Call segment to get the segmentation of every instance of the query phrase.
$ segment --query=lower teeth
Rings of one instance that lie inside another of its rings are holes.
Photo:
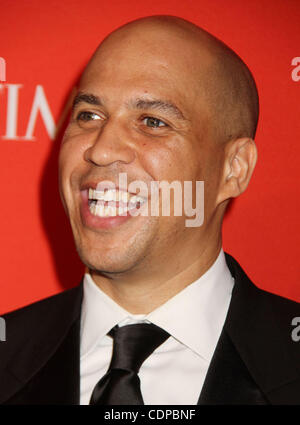
[[[133,208],[137,208],[141,205],[139,203],[134,205],[124,207],[104,206],[103,204],[99,204],[98,205],[96,201],[93,201],[89,202],[89,208],[91,213],[96,216],[103,217],[110,217],[124,215],[130,210],[135,209]]]

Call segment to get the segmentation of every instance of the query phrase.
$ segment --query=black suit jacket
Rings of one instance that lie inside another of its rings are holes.
[[[300,404],[300,343],[291,339],[292,319],[300,315],[300,304],[263,291],[254,286],[236,261],[226,253],[226,261],[235,280],[235,284],[227,317],[204,383],[199,399],[199,404]],[[5,315],[6,323],[6,342],[0,342],[0,404],[79,404],[80,388],[80,360],[79,355],[80,333],[80,318],[82,294],[82,283],[79,286]]]

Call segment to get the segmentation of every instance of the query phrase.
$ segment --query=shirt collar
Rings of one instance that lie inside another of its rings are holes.
[[[117,324],[131,315],[107,295],[96,285],[89,273],[84,274],[83,287],[83,297],[81,315],[81,337],[80,348],[81,356],[83,356],[89,352],[97,343],[103,337]]]
[[[89,273],[85,274],[83,286],[84,291],[81,320],[81,356],[85,355],[109,332],[112,327],[121,322],[125,324],[128,319],[140,320],[144,319],[153,323],[167,331],[170,335],[208,361],[211,359],[223,326],[229,306],[234,281],[227,266],[224,253],[222,248],[217,259],[211,267],[198,279],[189,285],[165,303],[147,315],[133,315],[121,307],[100,289],[94,282]]]

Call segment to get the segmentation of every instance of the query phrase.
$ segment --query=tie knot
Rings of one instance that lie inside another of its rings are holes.
[[[169,334],[161,328],[153,324],[141,323],[143,324],[136,324],[119,327],[120,326],[115,326],[109,333],[113,338],[113,354],[109,369],[121,369],[134,371],[137,374],[142,364],[151,353],[169,337]]]

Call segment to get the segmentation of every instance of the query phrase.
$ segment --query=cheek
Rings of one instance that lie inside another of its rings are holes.
[[[156,142],[150,145],[143,145],[143,151],[139,153],[139,160],[143,169],[153,178],[151,179],[161,181],[164,180],[168,180],[169,182],[177,180],[181,181],[188,180],[195,180],[196,172],[198,165],[192,150],[187,145],[186,147],[179,138],[166,143]]]
[[[62,175],[63,180],[68,179],[73,171],[77,168],[84,165],[84,153],[86,149],[86,145],[81,139],[77,141],[77,138],[67,138],[65,137],[62,142],[59,155],[59,173],[61,177]]]
[[[152,177],[156,180],[162,181],[163,180],[169,180],[176,175],[177,159],[174,155],[169,152],[165,150],[161,150],[157,151],[157,153],[155,150],[145,157],[146,168]]]
[[[77,173],[79,167],[82,166],[83,162],[82,157],[83,159],[82,153],[78,145],[75,144],[68,141],[62,143],[60,151],[58,160],[59,174],[59,189],[61,198],[65,209],[67,204],[70,209],[72,201],[72,190],[75,186],[75,181],[79,181],[74,177]]]
[[[59,159],[58,163],[59,165],[59,180],[60,188],[64,190],[69,178],[72,167],[73,162],[74,164],[73,152],[69,149],[67,145],[63,144],[61,147],[59,155]]]

